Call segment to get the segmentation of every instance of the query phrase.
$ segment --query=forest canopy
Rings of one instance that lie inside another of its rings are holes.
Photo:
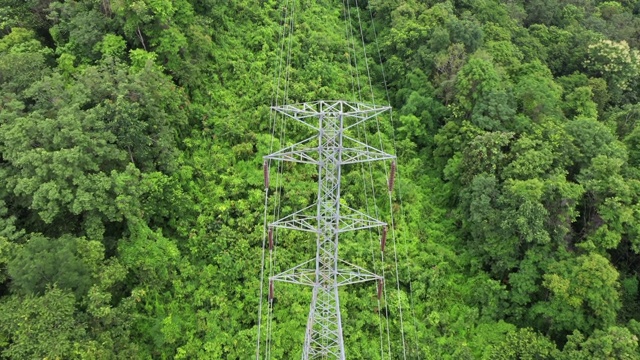
[[[393,107],[393,119],[385,118],[380,137],[398,156],[397,194],[391,199],[401,215],[396,226],[401,240],[397,304],[408,310],[402,336],[407,338],[406,359],[640,359],[640,0],[353,0],[337,1],[101,0],[0,0],[0,359],[246,359],[255,357],[263,232],[264,193],[262,159],[274,142],[280,146],[295,140],[296,133],[274,138],[269,109],[285,67],[288,102],[358,97],[352,82],[357,65],[350,50],[368,54],[363,93]],[[377,322],[380,317],[373,288],[358,287],[344,292],[345,340],[348,359],[403,358],[402,351],[381,352]],[[272,358],[300,358],[309,301],[309,294],[282,285],[273,309]],[[313,171],[292,169],[282,212],[295,209],[313,197]],[[290,234],[280,244],[283,267],[308,257],[309,244]],[[358,172],[345,173],[354,205],[366,207]],[[391,346],[400,350],[400,324],[392,320]],[[283,66],[283,37],[286,32],[291,50]],[[377,168],[371,177],[384,182],[384,172]],[[295,27],[285,22],[295,7]],[[349,43],[350,28],[359,40]],[[354,245],[343,250],[358,255]]]

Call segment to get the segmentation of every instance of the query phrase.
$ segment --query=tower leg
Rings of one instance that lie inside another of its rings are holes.
[[[313,289],[313,297],[306,330],[304,349],[302,358],[303,360],[316,359],[334,359],[345,360],[341,319],[339,308],[338,291],[337,287],[329,290],[317,287]]]
[[[337,277],[338,269],[338,242],[340,211],[341,163],[343,131],[343,114],[339,112],[326,116],[324,114],[319,117],[320,129],[318,137],[319,150],[318,181],[318,200],[317,217],[318,221],[315,283],[303,353],[303,360],[316,359],[345,359],[345,355],[339,302]]]

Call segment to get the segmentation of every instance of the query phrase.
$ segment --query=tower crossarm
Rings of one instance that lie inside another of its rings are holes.
[[[315,259],[311,259],[301,264],[274,276],[270,280],[290,283],[303,285],[314,286],[315,282],[316,270],[307,267],[311,266],[315,266]]]
[[[367,120],[375,117],[390,110],[391,106],[384,106],[367,104],[355,102],[350,102],[342,100],[321,100],[321,101],[273,106],[272,110],[283,114],[288,117],[297,121],[315,130],[320,130],[321,126],[317,121],[321,116],[341,116],[351,121],[343,125],[345,130],[353,127]]]
[[[269,224],[269,227],[296,230],[310,232],[319,232],[318,221],[326,220],[335,216],[333,215],[319,215],[310,213],[317,208],[316,204],[308,207],[287,216],[279,220]],[[378,220],[364,213],[343,205],[345,213],[338,216],[339,222],[338,233],[385,226],[388,224]]]
[[[343,151],[341,164],[345,165],[348,164],[353,164],[357,163],[377,161],[391,159],[395,159],[395,156],[381,152],[382,151],[351,148],[345,148]]]
[[[341,150],[341,155],[339,161],[340,165],[352,164],[366,162],[395,159],[395,156],[384,152],[361,142],[349,136],[343,135],[343,147],[335,150]],[[317,137],[311,137],[272,154],[265,156],[265,159],[318,165],[318,154],[320,150],[317,144]]]
[[[315,214],[315,210],[318,206],[314,204],[287,216],[281,219],[269,224],[269,227],[278,228],[289,229],[310,232],[317,232],[317,224],[318,220]]]
[[[350,208],[344,205],[343,204],[343,208],[351,210],[348,213],[343,215],[341,214],[339,218],[339,225],[340,223],[339,231],[340,233],[350,231],[361,230],[365,229],[378,227],[382,227],[388,225],[384,222],[380,221],[361,212]]]
[[[365,162],[396,159],[395,156],[384,152],[359,141],[346,135],[343,135],[345,144],[347,145],[342,152],[341,164],[351,164]]]
[[[338,268],[335,274],[336,286],[342,286],[370,281],[382,280],[382,277],[371,272],[365,269],[340,259]],[[285,271],[270,278],[270,280],[295,284],[311,286],[316,285],[315,281],[316,275],[316,269],[309,267],[315,264],[315,259],[311,259],[295,267]]]
[[[317,156],[318,151],[317,147],[309,147],[308,145],[318,141],[315,137],[311,137],[279,151],[264,157],[266,159],[302,163],[318,165]]]
[[[337,275],[338,282],[337,286],[341,286],[371,281],[375,281],[383,279],[382,277],[371,272],[365,269],[340,259],[339,261],[340,265]]]

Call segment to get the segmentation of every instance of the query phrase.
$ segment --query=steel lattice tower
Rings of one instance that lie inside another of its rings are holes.
[[[265,159],[312,164],[318,168],[318,186],[317,203],[269,224],[269,235],[275,227],[316,233],[316,253],[314,258],[270,278],[270,297],[273,291],[273,281],[279,281],[312,286],[312,297],[306,330],[302,359],[345,359],[345,354],[338,291],[339,286],[369,281],[383,282],[382,277],[340,259],[338,250],[340,234],[344,232],[386,226],[386,224],[341,203],[341,174],[343,165],[392,159],[396,157],[372,147],[350,136],[350,129],[390,109],[390,107],[340,101],[319,101],[292,105],[276,106],[271,109],[314,129],[315,135],[298,143],[266,156]]]

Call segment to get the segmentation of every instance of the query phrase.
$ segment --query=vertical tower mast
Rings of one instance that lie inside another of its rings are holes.
[[[317,203],[269,224],[270,229],[281,228],[312,232],[316,237],[316,257],[269,279],[272,285],[274,280],[312,286],[312,298],[305,336],[302,359],[346,359],[343,337],[338,287],[343,285],[383,279],[380,276],[340,259],[338,249],[340,232],[350,231],[382,226],[387,224],[340,203],[342,165],[396,158],[349,136],[349,129],[390,109],[389,107],[339,101],[317,101],[317,102],[280,106],[272,109],[314,129],[317,134],[297,144],[266,156],[265,159],[314,164],[318,170],[318,186]]]

